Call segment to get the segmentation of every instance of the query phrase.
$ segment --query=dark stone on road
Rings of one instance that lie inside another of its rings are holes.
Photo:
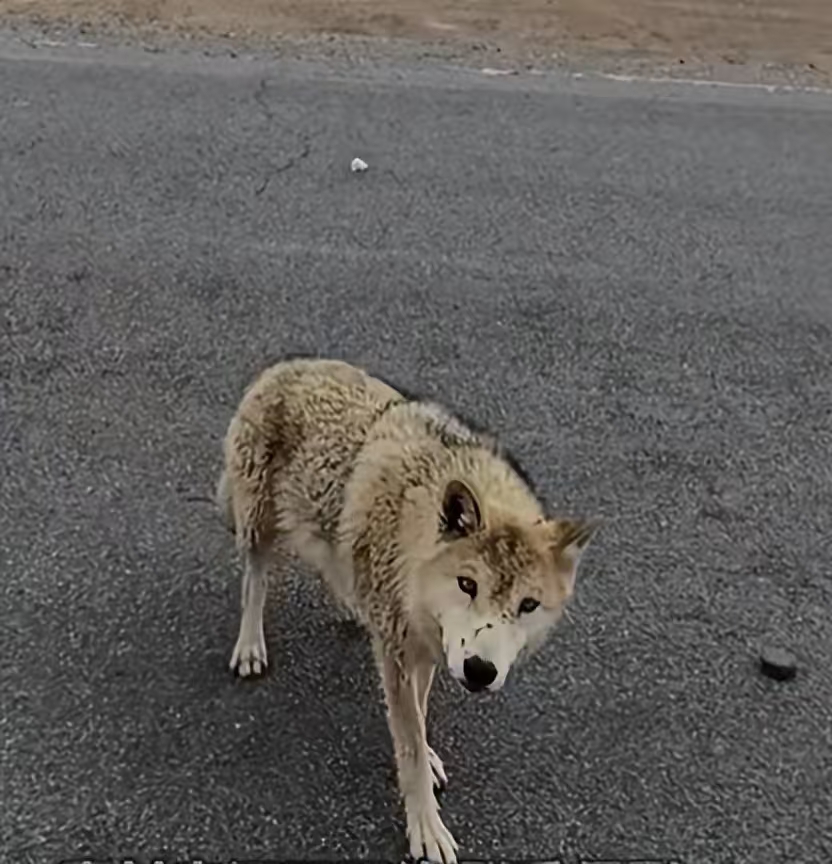
[[[780,681],[790,680],[795,677],[797,670],[796,658],[788,651],[779,647],[769,646],[762,650],[759,657],[761,671],[768,677]]]

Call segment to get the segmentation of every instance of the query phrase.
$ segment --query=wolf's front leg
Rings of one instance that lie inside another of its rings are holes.
[[[383,683],[388,712],[388,722],[394,746],[400,792],[405,806],[410,853],[415,860],[425,858],[437,864],[456,864],[458,847],[453,837],[440,819],[438,803],[433,793],[434,777],[426,735],[422,707],[419,703],[419,676],[428,671],[417,667],[404,667],[377,642],[376,654]]]
[[[436,669],[434,662],[429,662],[419,666],[415,674],[417,701],[420,706],[423,722],[426,727],[430,691]],[[434,786],[441,791],[447,788],[448,781],[442,761],[432,748],[428,745],[428,757],[434,777]]]

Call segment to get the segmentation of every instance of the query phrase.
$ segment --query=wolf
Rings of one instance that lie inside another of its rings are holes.
[[[425,736],[428,699],[436,669],[443,667],[472,695],[499,691],[515,663],[539,649],[573,597],[578,565],[600,522],[592,519],[547,516],[529,478],[494,438],[434,401],[420,399],[343,360],[308,357],[283,359],[262,371],[245,391],[224,437],[224,462],[216,492],[221,513],[234,536],[242,565],[240,625],[229,668],[244,678],[263,674],[270,665],[262,626],[268,580],[280,580],[295,558],[321,576],[337,605],[368,633],[383,691],[412,859],[448,864],[457,862],[458,844],[441,819],[435,791],[447,785],[445,767]]]

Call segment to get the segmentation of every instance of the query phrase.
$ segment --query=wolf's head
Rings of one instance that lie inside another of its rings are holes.
[[[454,479],[445,488],[441,506],[438,549],[427,567],[425,591],[422,595],[423,609],[440,627],[444,654],[450,673],[470,691],[496,691],[502,687],[513,664],[521,654],[527,655],[538,648],[561,617],[572,595],[579,561],[599,523],[593,521],[550,519],[501,507],[498,500],[485,512],[471,486]]]

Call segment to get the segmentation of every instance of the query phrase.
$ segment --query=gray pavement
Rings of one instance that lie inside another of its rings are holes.
[[[406,849],[381,698],[362,637],[337,623],[317,584],[298,576],[285,605],[271,605],[266,629],[275,670],[257,685],[233,680],[226,668],[237,627],[237,571],[231,543],[207,502],[218,470],[220,439],[243,386],[263,363],[285,352],[306,351],[348,358],[489,423],[507,440],[555,508],[604,516],[607,524],[587,559],[574,612],[547,649],[495,698],[475,700],[442,679],[433,696],[429,733],[450,774],[442,812],[466,860],[674,858],[687,864],[832,861],[832,96],[530,77],[495,79],[464,71],[266,62],[106,51],[13,48],[0,50],[0,424],[0,658],[2,703],[2,862],[51,862],[83,855],[166,860],[401,858]],[[769,682],[754,668],[758,648],[771,640],[796,651],[801,669],[793,682]],[[349,173],[354,155],[371,165],[366,175]]]

